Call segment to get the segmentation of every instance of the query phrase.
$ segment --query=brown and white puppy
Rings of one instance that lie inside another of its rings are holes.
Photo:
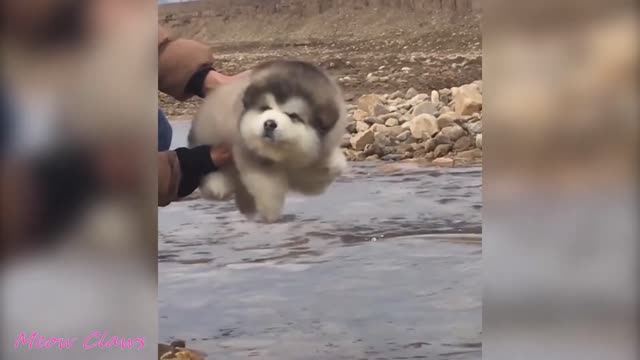
[[[190,146],[205,144],[231,144],[235,166],[221,170],[207,177],[201,186],[201,190],[206,199],[225,200],[234,196],[239,210],[250,217],[256,213],[266,222],[275,222],[280,218],[287,193],[293,191],[308,195],[322,194],[328,187],[346,168],[347,162],[340,148],[341,140],[346,130],[346,110],[340,88],[327,74],[312,64],[300,61],[278,60],[262,64],[255,68],[248,77],[238,82],[220,87],[209,94],[194,121],[189,136]]]

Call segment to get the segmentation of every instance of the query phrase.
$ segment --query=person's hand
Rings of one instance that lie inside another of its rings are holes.
[[[210,71],[205,79],[204,84],[204,92],[205,94],[219,86],[229,84],[239,80],[250,75],[248,74],[252,71],[248,70],[241,73],[231,76],[225,75],[221,73],[214,71]]]
[[[211,154],[211,159],[214,165],[219,168],[225,167],[233,162],[231,149],[226,146],[219,146],[217,147],[211,147],[210,156]]]

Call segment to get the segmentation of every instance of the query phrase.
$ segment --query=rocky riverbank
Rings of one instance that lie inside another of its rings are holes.
[[[442,166],[453,166],[458,163],[474,163],[482,160],[482,80],[477,80],[472,83],[448,89],[434,90],[429,93],[421,93],[412,87],[407,92],[397,91],[391,94],[369,94],[361,97],[348,107],[350,120],[342,145],[347,158],[351,161],[377,160],[396,161],[411,159],[423,159]]]

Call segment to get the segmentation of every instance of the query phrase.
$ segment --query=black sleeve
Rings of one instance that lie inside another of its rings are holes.
[[[181,176],[178,193],[178,197],[181,198],[188,196],[199,186],[204,176],[210,173],[218,170],[218,169],[211,159],[211,146],[203,145],[191,149],[185,148],[180,148],[175,150],[180,164]]]
[[[200,69],[192,76],[185,89],[185,93],[190,94],[194,94],[202,98],[204,98],[206,95],[204,91],[204,87],[206,78],[210,72],[216,70],[210,65],[206,65]]]

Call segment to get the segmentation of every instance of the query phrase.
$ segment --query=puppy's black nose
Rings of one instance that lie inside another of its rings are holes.
[[[267,130],[272,130],[276,129],[278,125],[277,125],[276,121],[272,120],[266,120],[264,123],[264,129]]]

